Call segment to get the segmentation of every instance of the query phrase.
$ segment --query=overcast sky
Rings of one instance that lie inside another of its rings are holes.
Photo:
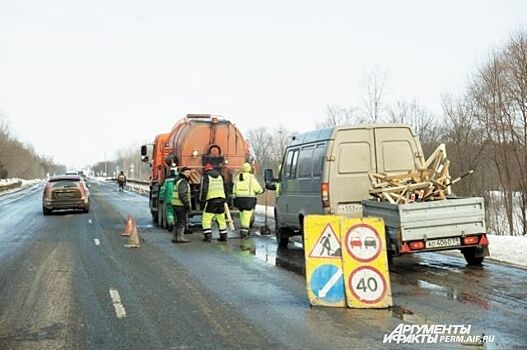
[[[136,142],[152,141],[156,133],[167,132],[178,119],[188,113],[210,113],[226,116],[244,131],[255,126],[282,126],[299,131],[313,129],[316,121],[324,118],[326,104],[360,105],[361,78],[376,65],[387,74],[386,101],[415,98],[430,110],[440,114],[440,93],[462,91],[469,75],[485,60],[492,49],[501,46],[514,31],[527,28],[527,0],[487,1],[481,0],[403,1],[332,1],[238,0],[183,1],[93,0],[87,1],[53,0],[42,1],[0,0],[0,109],[8,115],[11,129],[21,140],[31,143],[39,153],[53,156],[56,161],[76,167],[113,157],[115,150]]]

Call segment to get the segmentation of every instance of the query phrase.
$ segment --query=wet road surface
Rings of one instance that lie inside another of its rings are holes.
[[[361,310],[309,307],[305,289],[303,249],[299,243],[291,243],[289,249],[277,249],[274,237],[256,235],[247,242],[232,237],[227,243],[203,243],[199,234],[186,235],[193,242],[183,245],[173,245],[168,232],[152,226],[147,198],[134,194],[117,192],[115,186],[104,184],[92,186],[91,211],[87,214],[66,212],[44,217],[41,212],[41,188],[37,186],[0,199],[0,349],[350,349],[423,348],[423,345],[388,345],[382,343],[383,336],[392,332],[399,323],[422,325],[431,324],[471,324],[471,334],[494,335],[496,341],[480,346],[453,344],[426,345],[426,348],[497,349],[519,348],[527,346],[527,271],[502,265],[487,263],[477,268],[466,267],[462,257],[439,254],[425,254],[396,259],[390,270],[394,308],[390,310]],[[137,220],[142,246],[138,249],[125,249],[126,239],[119,236],[129,213]],[[262,217],[257,217],[256,227],[262,224]]]

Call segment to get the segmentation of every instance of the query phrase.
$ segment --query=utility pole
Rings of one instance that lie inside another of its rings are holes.
[[[106,179],[107,177],[107,163],[106,152],[104,153],[105,165],[105,173],[104,175]]]

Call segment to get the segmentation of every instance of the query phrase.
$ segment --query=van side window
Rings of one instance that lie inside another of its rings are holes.
[[[314,152],[313,159],[313,176],[316,177],[320,176],[322,172],[324,157],[326,149],[326,145],[324,144],[318,144]]]
[[[295,178],[296,176],[296,172],[298,156],[299,151],[298,150],[292,150],[288,152],[286,161],[284,175],[285,173],[285,178]]]
[[[312,173],[313,159],[314,148],[315,147],[312,146],[308,147],[304,147],[300,153],[299,160],[298,173],[298,177],[301,178],[311,177]]]

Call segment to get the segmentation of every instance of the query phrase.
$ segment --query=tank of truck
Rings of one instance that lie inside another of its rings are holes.
[[[226,187],[232,185],[233,179],[239,172],[244,162],[253,162],[248,143],[236,126],[224,118],[208,115],[195,115],[189,114],[175,124],[169,135],[168,145],[177,165],[192,168],[191,183],[199,184],[204,165],[210,162],[223,177]]]

